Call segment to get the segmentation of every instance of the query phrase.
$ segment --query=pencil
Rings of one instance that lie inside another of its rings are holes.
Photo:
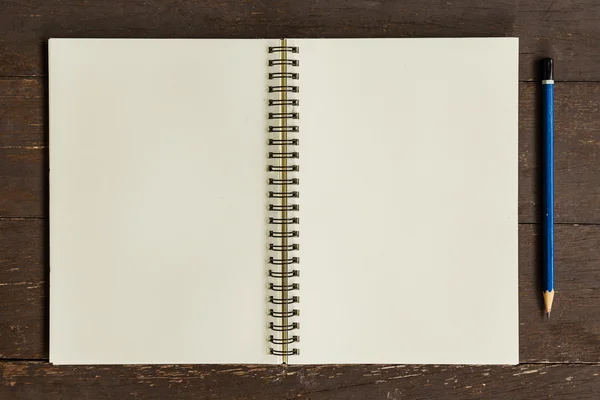
[[[542,91],[542,98],[543,120],[545,160],[544,171],[545,180],[543,205],[544,209],[543,227],[544,237],[544,263],[543,284],[542,288],[546,315],[549,320],[554,298],[554,97],[553,60],[547,57],[543,62]]]

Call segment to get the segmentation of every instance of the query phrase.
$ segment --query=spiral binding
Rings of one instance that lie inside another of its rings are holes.
[[[293,267],[299,263],[299,258],[295,255],[299,248],[299,244],[293,242],[299,235],[299,218],[292,213],[299,211],[299,205],[295,202],[299,197],[298,187],[299,179],[292,175],[300,170],[296,161],[300,157],[297,148],[300,139],[292,136],[299,132],[298,120],[299,112],[294,107],[299,106],[299,99],[290,97],[298,95],[299,88],[296,82],[299,78],[298,72],[289,70],[299,65],[299,60],[290,57],[299,52],[298,47],[288,46],[286,40],[282,39],[279,46],[268,47],[268,53],[274,55],[268,62],[269,67],[276,69],[268,73],[268,79],[273,83],[267,86],[270,98],[268,102],[269,108],[268,145],[270,149],[268,157],[271,162],[268,166],[269,176],[268,183],[273,189],[268,191],[269,204],[268,211],[278,213],[268,219],[271,228],[269,232],[269,251],[272,255],[269,259],[270,268],[268,274],[270,281],[267,289],[274,294],[268,297],[270,305],[269,315],[272,320],[267,327],[274,333],[267,338],[272,345],[269,349],[270,354],[282,357],[283,363],[287,363],[289,356],[300,354],[298,348],[293,346],[299,342],[299,336],[291,333],[299,330],[299,323],[292,319],[299,316],[298,304],[300,299],[296,294],[299,289],[299,283],[291,281],[299,276],[299,270]]]

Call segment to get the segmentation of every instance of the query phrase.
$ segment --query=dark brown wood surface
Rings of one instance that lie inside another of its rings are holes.
[[[600,18],[600,4],[594,0],[550,0],[534,1],[500,0],[488,3],[477,0],[450,1],[416,0],[399,1],[387,0],[315,0],[305,1],[291,0],[269,1],[247,0],[192,1],[184,0],[159,1],[137,0],[116,0],[88,1],[6,0],[0,4],[0,76],[29,76],[46,74],[45,42],[48,37],[232,37],[243,38],[266,37],[443,37],[519,36],[521,43],[521,80],[533,80],[536,76],[534,65],[536,58],[553,54],[558,64],[557,79],[583,81],[600,80],[600,42],[598,36],[598,22]]]
[[[334,365],[297,367],[249,365],[208,366],[190,365],[164,366],[52,366],[42,362],[5,362],[0,365],[4,385],[0,389],[0,398],[80,400],[85,399],[150,399],[155,400],[176,399],[180,400],[195,399],[325,400],[330,399],[356,400],[453,399],[496,399],[541,398],[586,400],[597,399],[598,379],[600,366],[595,364],[527,364],[516,366],[438,366],[390,365]]]
[[[0,399],[112,399],[137,398],[162,399],[338,399],[533,398],[598,399],[600,389],[600,3],[594,0],[495,1],[370,0],[284,1],[230,0],[184,1],[122,0],[80,1],[0,0]],[[520,365],[512,367],[466,366],[219,366],[84,366],[55,367],[48,363],[48,161],[46,44],[49,37],[413,37],[520,36],[519,204]],[[557,295],[552,320],[544,321],[541,310],[540,281],[540,174],[539,89],[535,64],[542,55],[556,58],[556,171],[556,219]]]

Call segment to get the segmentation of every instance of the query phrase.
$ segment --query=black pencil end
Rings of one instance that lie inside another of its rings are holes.
[[[553,67],[553,59],[551,58],[546,58],[542,60],[542,80],[554,80]]]

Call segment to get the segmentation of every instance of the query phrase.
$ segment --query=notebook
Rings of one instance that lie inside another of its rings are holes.
[[[50,169],[50,361],[56,364],[201,363],[296,364],[360,363],[518,364],[517,184],[518,172],[518,38],[459,38],[455,39],[171,39],[51,39],[49,45]]]

